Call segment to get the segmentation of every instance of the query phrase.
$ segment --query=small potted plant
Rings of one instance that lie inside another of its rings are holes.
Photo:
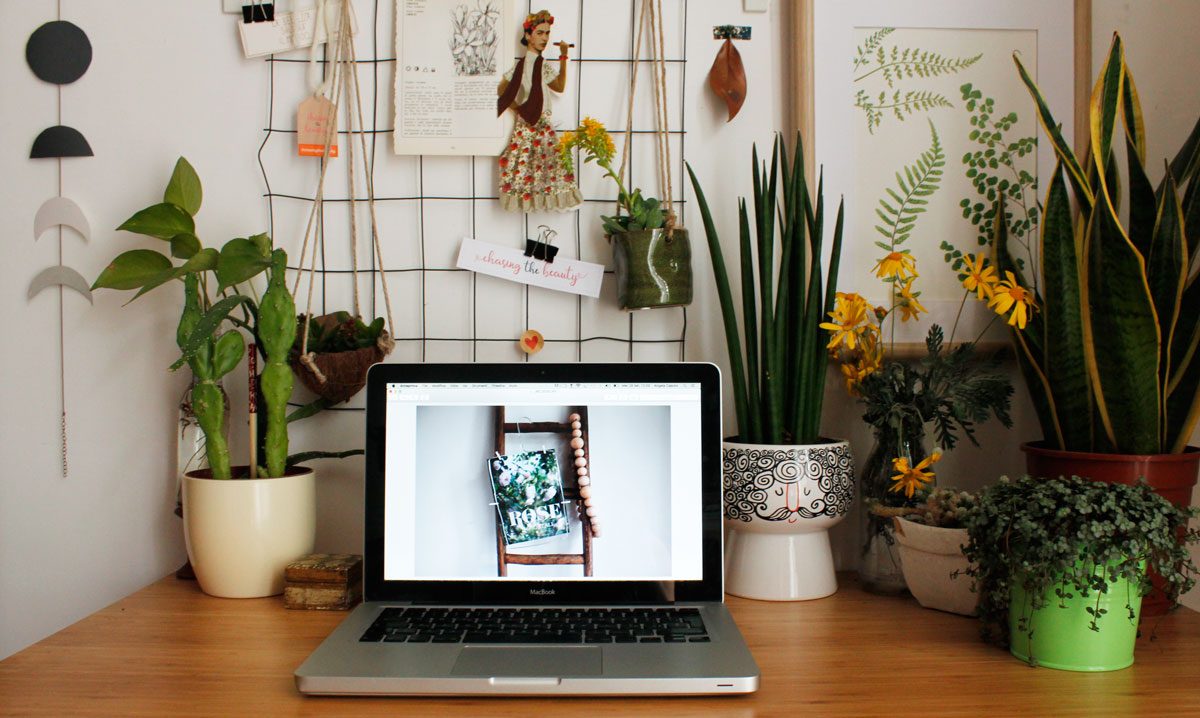
[[[975,615],[977,598],[966,575],[969,564],[962,550],[968,540],[965,521],[975,505],[975,496],[968,492],[939,487],[918,489],[916,497],[918,503],[915,507],[877,508],[880,515],[893,514],[893,532],[898,550],[905,582],[910,592],[922,607],[970,616]]]
[[[969,541],[964,552],[973,565],[969,570],[979,594],[979,610],[984,638],[1006,645],[1013,655],[1032,664],[1077,671],[1117,670],[1132,664],[1142,597],[1151,589],[1150,571],[1162,576],[1166,597],[1173,602],[1195,584],[1196,569],[1180,536],[1193,543],[1198,534],[1185,528],[1196,509],[1176,507],[1142,482],[1132,485],[1095,482],[1077,477],[1044,479],[1026,477],[1013,481],[1006,479],[979,492],[977,506],[966,518]]]
[[[302,313],[296,318],[301,329],[291,349],[289,360],[292,369],[305,387],[334,404],[346,401],[365,387],[367,369],[373,364],[379,362],[390,352],[392,341],[384,327],[384,319],[378,316],[369,325],[345,310],[312,318]],[[305,327],[308,335],[305,341]]]
[[[725,328],[738,430],[723,446],[726,590],[733,595],[770,600],[802,600],[826,597],[837,590],[828,530],[847,516],[854,496],[853,462],[848,442],[819,434],[826,372],[825,342],[819,324],[833,306],[842,241],[843,210],[839,204],[827,269],[823,265],[825,212],[821,189],[811,196],[803,172],[803,152],[798,135],[794,164],[790,162],[784,141],[777,136],[769,171],[752,149],[754,234],[745,200],[739,202],[742,321],[740,326],[719,238],[703,190],[689,165],[688,170],[704,225]]]
[[[691,302],[693,293],[690,244],[687,231],[675,225],[676,217],[665,210],[658,199],[643,196],[640,189],[627,190],[618,172],[611,166],[616,151],[611,137],[601,122],[588,117],[573,131],[563,133],[559,140],[559,156],[567,173],[574,173],[573,149],[579,148],[585,163],[595,161],[617,185],[617,216],[601,216],[603,227],[613,246],[613,265],[619,306],[623,309],[638,309],[687,305]]]
[[[282,593],[285,563],[312,551],[315,534],[315,479],[312,469],[298,466],[299,461],[320,456],[346,456],[362,450],[337,453],[313,452],[289,457],[287,404],[294,381],[287,357],[295,340],[297,321],[294,301],[285,284],[287,255],[264,234],[230,240],[219,250],[203,247],[197,236],[194,218],[202,202],[201,182],[189,162],[180,157],[161,201],[136,213],[117,229],[157,238],[169,244],[170,256],[152,249],[134,249],[119,254],[98,278],[92,287],[137,291],[135,298],[178,279],[184,291],[184,305],[176,335],[182,356],[170,367],[173,371],[186,365],[192,370],[191,407],[203,435],[208,468],[184,473],[182,490],[185,540],[195,575],[205,593],[226,597],[252,597]],[[251,460],[247,466],[232,466],[227,437],[227,402],[221,381],[239,365],[247,351],[243,330],[253,338],[256,356],[262,358],[262,372],[254,378],[255,409],[261,408],[266,420],[251,439]],[[265,271],[268,281],[262,294],[237,291],[239,287]],[[316,405],[304,408],[306,416],[320,408]]]

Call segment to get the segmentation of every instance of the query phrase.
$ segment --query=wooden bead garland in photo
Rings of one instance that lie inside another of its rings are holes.
[[[581,415],[573,412],[569,417],[571,429],[571,438],[569,444],[573,451],[580,498],[582,502],[581,512],[588,517],[588,521],[592,535],[597,538],[601,535],[599,524],[596,519],[596,511],[592,501],[592,490],[582,430]]]

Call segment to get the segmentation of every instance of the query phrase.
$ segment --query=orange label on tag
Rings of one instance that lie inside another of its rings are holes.
[[[328,157],[333,158],[338,157],[336,126],[336,105],[326,98],[318,95],[313,95],[303,101],[299,107],[297,119],[297,130],[298,152],[299,156],[325,156],[325,143],[329,142]]]

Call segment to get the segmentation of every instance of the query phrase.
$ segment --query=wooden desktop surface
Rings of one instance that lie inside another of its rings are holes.
[[[755,695],[700,698],[445,698],[437,699],[304,697],[295,690],[293,671],[346,614],[284,609],[281,598],[232,600],[202,595],[195,583],[167,577],[44,640],[0,662],[0,715],[103,716],[441,715],[488,716],[612,715],[625,716],[913,716],[946,715],[1129,716],[1200,715],[1200,615],[1187,608],[1148,622],[1158,635],[1153,641],[1144,625],[1132,668],[1108,673],[1085,674],[1030,667],[997,648],[979,642],[976,620],[920,608],[912,598],[875,596],[862,591],[851,576],[840,576],[841,588],[833,597],[809,602],[777,603],[727,599],[761,669],[761,688]]]

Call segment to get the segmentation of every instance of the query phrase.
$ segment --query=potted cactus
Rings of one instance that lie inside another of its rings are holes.
[[[229,240],[220,251],[200,245],[193,221],[202,201],[201,183],[190,163],[180,157],[160,203],[137,212],[117,229],[159,238],[170,245],[170,256],[150,249],[133,249],[118,255],[96,280],[92,288],[137,289],[135,298],[178,279],[184,290],[184,306],[176,333],[181,355],[170,370],[187,366],[192,370],[191,407],[204,437],[207,468],[185,473],[182,487],[185,543],[196,576],[204,592],[229,598],[281,594],[285,563],[312,551],[315,533],[315,479],[312,469],[296,466],[300,461],[319,456],[345,456],[362,450],[337,453],[313,452],[289,457],[287,402],[292,392],[293,376],[287,360],[298,328],[294,301],[285,284],[286,252],[273,248],[267,234]],[[262,375],[252,377],[254,405],[267,419],[251,439],[251,462],[243,466],[232,466],[226,422],[228,408],[222,380],[240,365],[247,348],[243,331],[253,338],[252,350],[262,358]],[[237,289],[265,271],[268,283],[259,300]],[[307,416],[321,407],[319,403],[296,413]]]
[[[838,209],[827,273],[822,265],[825,214],[821,187],[812,199],[803,174],[803,149],[798,135],[794,164],[790,165],[783,139],[776,138],[770,168],[760,164],[756,149],[752,153],[754,180],[754,236],[745,201],[740,201],[739,228],[743,322],[740,329],[718,234],[703,191],[689,165],[689,172],[706,233],[728,346],[738,433],[725,440],[723,456],[726,545],[726,590],[734,595],[769,600],[806,600],[831,595],[837,588],[828,529],[849,514],[854,492],[852,458],[847,441],[822,437],[819,432],[826,371],[826,341],[819,323],[833,310],[842,238],[843,207]],[[745,354],[740,336],[744,332]]]

